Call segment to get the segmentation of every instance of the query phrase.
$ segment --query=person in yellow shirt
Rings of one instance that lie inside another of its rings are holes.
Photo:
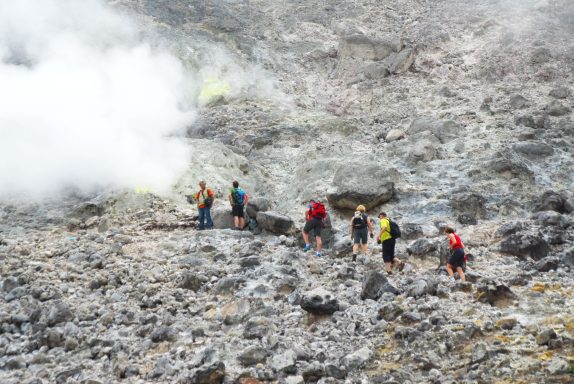
[[[380,224],[379,243],[382,243],[382,250],[383,260],[385,264],[385,268],[388,274],[392,274],[392,270],[393,266],[397,266],[400,271],[404,267],[404,263],[402,261],[395,257],[395,238],[392,237],[390,231],[390,220],[384,211],[379,214]]]

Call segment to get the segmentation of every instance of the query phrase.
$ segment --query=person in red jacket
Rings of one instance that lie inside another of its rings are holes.
[[[305,213],[306,222],[302,232],[302,234],[305,244],[304,251],[308,251],[311,249],[310,236],[310,232],[313,231],[316,241],[317,247],[316,256],[321,257],[322,245],[321,231],[324,226],[324,221],[326,218],[326,210],[324,204],[317,199],[311,199],[308,204]]]
[[[446,268],[449,275],[451,277],[454,279],[454,268],[458,273],[462,283],[465,283],[465,275],[463,269],[465,262],[465,256],[464,245],[462,241],[459,236],[455,233],[454,229],[450,227],[445,227],[445,233],[449,240],[449,245],[451,252]]]

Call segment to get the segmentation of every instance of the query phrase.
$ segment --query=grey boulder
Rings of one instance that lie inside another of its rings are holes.
[[[342,365],[344,365],[349,371],[358,369],[362,367],[372,358],[373,354],[370,348],[364,347],[360,349],[343,357],[341,361]]]
[[[553,97],[557,99],[565,99],[569,97],[572,93],[570,89],[565,87],[558,87],[553,89],[549,92],[549,96]]]
[[[384,288],[388,281],[386,276],[379,272],[375,271],[370,271],[364,277],[361,295],[361,299],[365,300],[366,299],[378,300],[384,292]]]
[[[258,212],[264,212],[270,210],[271,206],[270,202],[267,198],[259,197],[254,197],[249,199],[246,208],[246,213],[251,217],[256,217]]]
[[[421,117],[413,121],[407,130],[408,135],[412,135],[427,131],[431,132],[441,143],[445,143],[457,137],[460,133],[462,128],[459,124],[451,120],[444,121],[429,117]]]
[[[70,321],[75,317],[69,306],[65,302],[61,301],[56,301],[49,310],[47,317],[48,325],[52,326],[61,323],[65,322]]]
[[[419,238],[408,245],[407,250],[409,255],[419,256],[423,256],[435,251],[437,248],[434,242],[427,238]]]
[[[514,145],[514,150],[527,157],[532,158],[546,157],[551,155],[554,153],[554,149],[549,145],[545,143],[541,142],[533,141],[526,141]]]
[[[317,315],[330,315],[337,311],[339,311],[340,307],[337,299],[332,296],[332,294],[320,288],[319,288],[312,291],[308,292],[302,297],[300,305],[302,309],[312,314]]]
[[[535,260],[539,260],[547,256],[549,251],[549,245],[539,232],[533,233],[518,232],[520,233],[515,233],[504,239],[500,244],[500,252],[510,254],[522,258],[530,257]]]
[[[264,363],[269,355],[269,352],[265,348],[258,346],[250,346],[243,350],[239,355],[237,359],[244,366],[250,366],[255,365],[260,363]]]
[[[513,304],[519,299],[511,290],[509,287],[492,279],[484,278],[478,282],[476,289],[476,297],[479,302],[483,303],[487,303],[492,306],[501,307],[507,307]]]
[[[430,277],[424,277],[416,280],[408,287],[407,292],[407,297],[413,297],[417,298],[428,294],[435,295],[437,291],[438,284],[436,280]]]
[[[332,207],[343,209],[355,209],[359,204],[363,204],[368,210],[390,200],[394,194],[394,183],[391,179],[391,175],[396,171],[388,171],[378,163],[349,163],[343,165],[336,171],[333,184],[334,190],[326,196]]]
[[[292,219],[285,215],[273,211],[269,211],[263,212],[261,211],[257,213],[256,219],[258,224],[262,229],[266,230],[275,234],[292,235],[295,229],[294,223]]]

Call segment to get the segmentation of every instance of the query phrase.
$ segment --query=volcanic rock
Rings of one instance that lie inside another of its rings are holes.
[[[388,201],[393,197],[394,191],[394,183],[390,180],[393,173],[381,167],[376,163],[357,164],[353,163],[349,163],[342,166],[336,171],[333,182],[334,190],[327,195],[328,201],[333,207],[338,208],[355,209],[359,204],[363,204],[368,210]]]
[[[321,289],[317,289],[306,293],[301,300],[300,304],[301,308],[310,313],[316,315],[330,315],[332,314],[340,309],[338,301],[331,293]]]
[[[293,235],[294,230],[294,224],[293,220],[289,217],[276,212],[270,211],[263,212],[258,212],[256,217],[258,225],[263,229],[271,232],[275,234]]]

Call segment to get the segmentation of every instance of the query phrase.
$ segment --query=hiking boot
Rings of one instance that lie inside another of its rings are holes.
[[[401,261],[402,262],[398,265],[397,270],[400,272],[402,272],[405,266],[405,263]]]
[[[357,254],[353,254],[352,257],[352,262],[356,262],[357,256]]]
[[[308,245],[305,245],[303,249],[304,252],[308,251],[312,248],[311,247],[308,243]]]

